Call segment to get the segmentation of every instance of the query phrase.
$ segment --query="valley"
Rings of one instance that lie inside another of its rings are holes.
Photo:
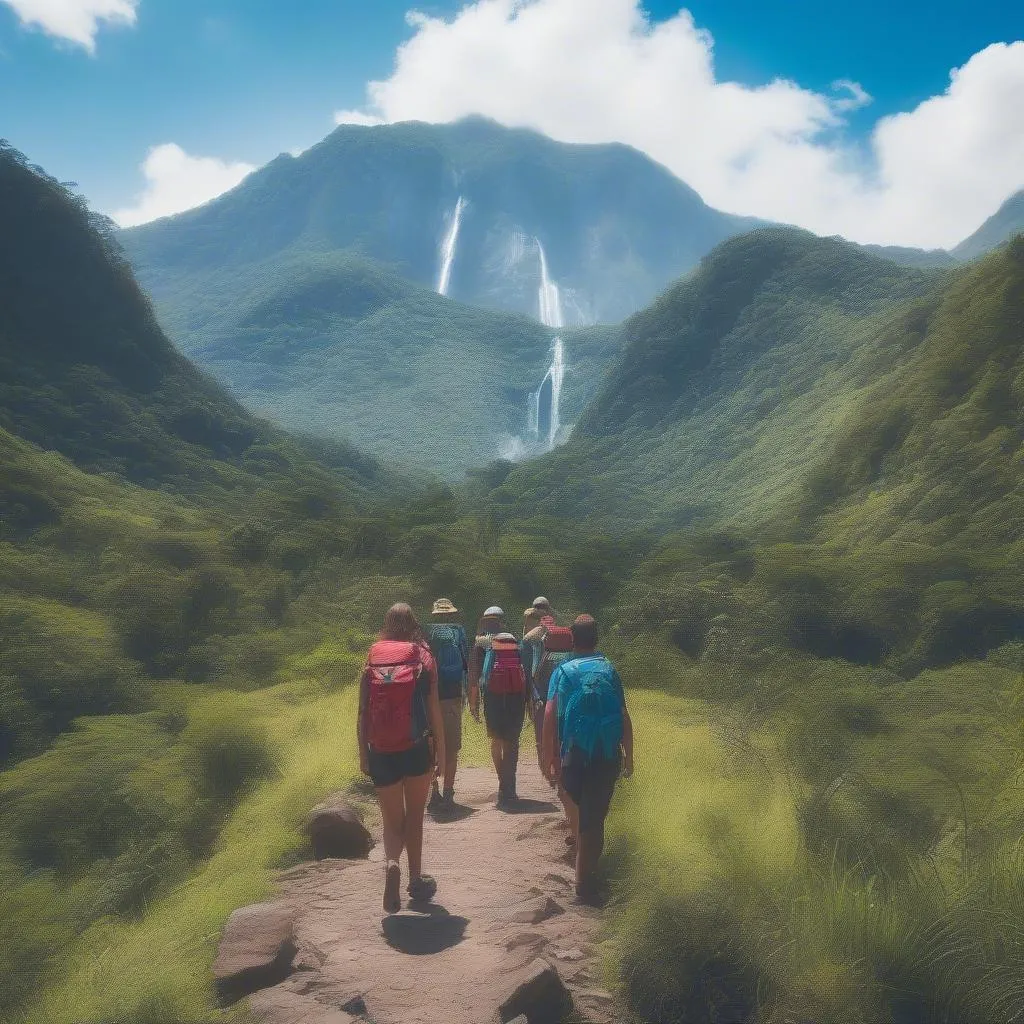
[[[473,619],[489,603],[518,610],[544,592],[564,619],[588,610],[625,682],[638,736],[636,776],[620,788],[609,820],[601,983],[646,1024],[815,1022],[1009,1024],[1023,1013],[1020,873],[1024,572],[1024,237],[999,238],[972,262],[923,265],[791,228],[724,219],[677,181],[623,147],[567,147],[475,119],[449,126],[397,125],[377,133],[345,127],[301,157],[279,158],[222,198],[187,214],[117,235],[66,188],[8,148],[0,152],[0,808],[0,1018],[19,1024],[214,1024],[250,1013],[218,1006],[210,972],[223,924],[235,908],[274,896],[282,874],[312,857],[302,819],[329,792],[362,800],[354,740],[355,680],[386,608],[401,599],[423,614],[444,593]],[[487,766],[484,730],[467,722],[464,763]]]

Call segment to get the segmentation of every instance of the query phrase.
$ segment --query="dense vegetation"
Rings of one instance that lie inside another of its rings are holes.
[[[0,469],[0,1017],[14,1021],[155,1024],[219,1021],[207,980],[217,934],[230,909],[268,893],[274,868],[304,855],[297,825],[315,799],[352,779],[352,685],[369,633],[390,601],[448,594],[462,607],[520,606],[542,591],[565,613],[593,610],[630,689],[639,738],[637,777],[621,789],[612,822],[611,980],[648,1024],[917,1024],[924,1020],[1009,1024],[1024,1012],[1021,872],[1024,645],[1021,455],[1024,438],[1024,243],[1020,239],[966,270],[920,272],[794,231],[761,232],[724,245],[699,270],[626,325],[627,347],[566,448],[521,468],[499,461],[472,473],[465,488],[415,487],[344,448],[320,453],[255,420],[172,352],[109,242],[60,186],[6,154],[0,160],[0,262],[13,268],[8,245],[36,246],[35,271],[3,298]],[[20,210],[34,209],[48,230],[15,232]],[[182,422],[181,407],[207,409],[206,417]],[[483,756],[481,736],[471,729],[469,756]]]
[[[468,468],[484,464],[506,451],[513,438],[526,433],[530,399],[550,365],[553,333],[527,317],[464,306],[403,280],[392,269],[353,256],[326,254],[279,261],[250,272],[233,304],[224,308],[218,275],[211,275],[202,299],[215,308],[192,315],[202,319],[185,332],[188,353],[251,407],[289,427],[321,436],[346,437],[392,464],[431,469],[457,481]],[[561,400],[564,421],[571,423],[588,402],[621,342],[617,327],[565,331],[566,357],[572,367]]]

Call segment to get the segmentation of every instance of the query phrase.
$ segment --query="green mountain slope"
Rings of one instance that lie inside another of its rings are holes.
[[[54,181],[32,170],[15,150],[0,153],[0,426],[38,445],[61,452],[89,471],[113,472],[133,482],[193,491],[216,483],[222,490],[236,486],[246,473],[259,475],[266,467],[296,462],[305,472],[313,460],[281,432],[254,417],[176,351],[161,330],[108,228]],[[340,443],[329,449],[318,442],[320,455],[362,489],[381,472],[375,462]]]
[[[514,438],[526,433],[530,402],[550,364],[553,332],[526,317],[462,305],[402,279],[387,267],[344,254],[320,254],[263,264],[246,276],[231,307],[206,314],[203,325],[182,333],[189,356],[224,383],[247,406],[288,427],[324,436],[342,436],[394,464],[429,468],[453,479],[509,450]],[[620,334],[616,328],[598,327],[563,331],[569,368],[562,399],[562,420],[571,424],[595,391],[605,367],[618,351]],[[220,276],[213,274],[211,296],[218,294]]]
[[[520,502],[558,514],[587,512],[590,504],[622,525],[731,522],[747,528],[776,519],[861,393],[898,355],[897,342],[884,334],[893,305],[928,294],[942,278],[868,255],[857,246],[788,229],[764,229],[724,243],[693,273],[624,325],[625,348],[565,449],[516,471],[508,483]]]
[[[449,295],[462,301],[536,316],[541,269],[538,242],[543,245],[552,279],[562,287],[568,322],[612,322],[642,306],[719,241],[755,225],[755,221],[716,212],[664,168],[628,147],[559,144],[532,131],[505,128],[480,117],[445,125],[406,123],[371,128],[343,126],[299,157],[280,156],[228,194],[199,209],[121,233],[122,240],[143,285],[151,292],[169,325],[178,312],[202,305],[206,274],[249,268],[288,254],[345,252],[394,266],[402,276],[428,288],[436,288],[441,268],[441,248],[460,195],[465,204],[452,267]],[[235,301],[229,277],[223,277],[221,302]]]
[[[982,255],[1010,240],[1013,235],[1024,232],[1024,188],[1009,198],[977,231],[960,243],[952,251],[952,255],[961,260],[970,260]]]

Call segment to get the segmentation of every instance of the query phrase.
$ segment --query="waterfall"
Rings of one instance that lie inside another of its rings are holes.
[[[460,195],[450,219],[449,227],[442,244],[440,253],[441,261],[437,287],[437,292],[443,296],[447,296],[450,283],[451,272],[456,252],[458,236],[465,203],[464,197]]]
[[[557,336],[553,342],[551,363],[532,402],[531,427],[536,424],[535,435],[549,450],[554,447],[560,427],[560,400],[565,371],[563,340]],[[536,239],[539,256],[541,280],[538,297],[540,320],[547,326],[557,329],[564,328],[564,317],[559,286],[550,279],[544,247],[540,240]]]
[[[525,436],[509,438],[503,449],[503,456],[517,461],[538,450],[549,451],[555,447],[561,427],[560,404],[566,369],[563,339],[557,336],[552,341],[550,363],[538,388],[530,395]],[[534,238],[540,265],[540,283],[538,291],[539,318],[545,326],[559,331],[565,326],[561,295],[558,285],[550,279],[545,251],[539,239]]]
[[[545,251],[541,242],[536,240],[539,253],[541,280],[539,291],[539,318],[544,325],[557,329],[564,328],[564,323],[560,293],[558,286],[549,277]]]

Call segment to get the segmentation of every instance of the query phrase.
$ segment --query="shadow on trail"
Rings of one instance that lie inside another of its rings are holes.
[[[461,821],[478,812],[476,808],[464,805],[455,804],[449,809],[433,811],[429,812],[432,819],[437,822],[446,823]]]
[[[536,814],[557,812],[561,809],[554,802],[521,797],[516,804],[502,809],[505,814]]]
[[[465,917],[450,914],[444,907],[436,904],[410,902],[409,911],[386,917],[381,923],[387,944],[401,952],[411,955],[426,955],[435,954],[454,946],[463,940],[468,921]]]

